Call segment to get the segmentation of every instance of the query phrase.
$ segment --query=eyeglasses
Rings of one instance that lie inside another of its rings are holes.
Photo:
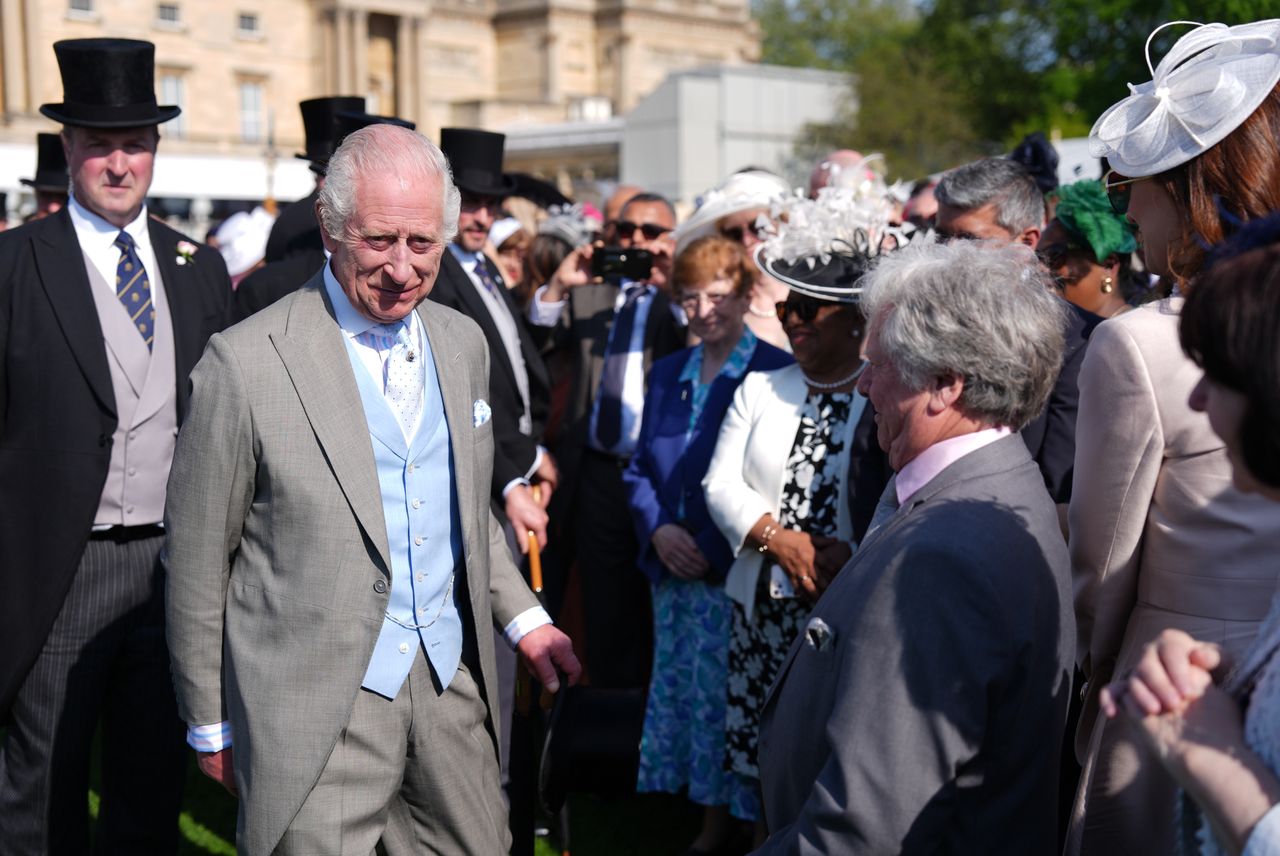
[[[1102,182],[1109,200],[1114,211],[1121,216],[1127,215],[1133,184],[1147,179],[1151,176],[1129,178],[1113,170],[1109,170],[1103,177]]]
[[[696,311],[704,299],[711,307],[718,307],[726,300],[734,296],[733,291],[717,293],[706,291],[692,291],[679,294],[678,302],[680,306],[687,311]]]
[[[785,322],[788,313],[793,313],[803,323],[808,323],[814,320],[823,306],[832,304],[805,296],[798,296],[793,294],[785,301],[775,303],[775,311],[780,322]]]
[[[615,227],[617,236],[631,238],[638,229],[642,233],[645,239],[653,241],[672,230],[668,228],[654,223],[645,223],[639,224],[629,221],[616,221]]]

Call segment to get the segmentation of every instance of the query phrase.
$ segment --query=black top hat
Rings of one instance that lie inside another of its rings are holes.
[[[442,128],[440,148],[449,162],[455,184],[462,191],[478,195],[501,197],[511,195],[516,185],[515,181],[503,173],[502,168],[505,135],[476,129],[458,128]]]
[[[172,105],[157,106],[154,85],[154,45],[146,41],[110,38],[61,40],[53,45],[63,82],[63,102],[41,105],[40,113],[65,125],[104,128],[123,128],[152,126],[171,120],[180,114],[180,108]]]
[[[336,149],[340,139],[337,135],[337,113],[342,112],[362,113],[365,109],[365,98],[360,96],[329,96],[301,101],[299,105],[304,125],[306,152],[295,155],[298,159],[311,160],[313,170],[323,173],[328,160]]]
[[[395,117],[343,110],[337,113],[335,119],[335,150],[352,133],[375,124],[388,124],[415,130],[416,126],[414,122]]]
[[[20,179],[20,183],[43,192],[68,192],[68,167],[60,134],[40,133],[37,136],[37,165],[34,179]]]

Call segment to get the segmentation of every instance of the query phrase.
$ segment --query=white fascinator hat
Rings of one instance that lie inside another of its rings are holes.
[[[1130,95],[1102,113],[1089,134],[1091,156],[1106,157],[1115,171],[1134,178],[1155,175],[1190,161],[1232,133],[1261,105],[1280,80],[1280,18],[1233,26],[1180,21],[1166,23],[1152,32],[1146,43],[1147,63],[1153,79],[1137,85],[1129,84]],[[1182,36],[1157,66],[1151,68],[1150,43],[1160,30],[1173,25],[1189,25],[1195,28]]]

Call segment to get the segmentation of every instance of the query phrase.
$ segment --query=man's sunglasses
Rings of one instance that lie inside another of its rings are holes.
[[[1103,177],[1102,182],[1111,206],[1116,213],[1123,216],[1128,212],[1133,184],[1150,178],[1149,176],[1133,178],[1129,178],[1113,170],[1109,170]]]
[[[780,322],[785,322],[788,313],[794,314],[802,323],[813,322],[822,307],[831,303],[804,296],[791,295],[786,301],[775,303],[775,311]]]
[[[654,223],[645,223],[639,224],[629,221],[615,221],[616,233],[618,237],[632,237],[637,230],[641,232],[646,240],[655,240],[672,230],[668,228]]]

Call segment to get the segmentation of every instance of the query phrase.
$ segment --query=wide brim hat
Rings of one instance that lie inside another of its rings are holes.
[[[1263,102],[1280,81],[1280,18],[1233,26],[1217,23],[1199,25],[1181,37],[1153,70],[1151,81],[1130,86],[1130,95],[1103,112],[1089,133],[1091,156],[1107,159],[1114,170],[1134,178],[1159,174],[1192,160],[1235,131]],[[1150,68],[1150,42],[1161,29],[1176,24],[1195,24],[1181,21],[1168,23],[1152,32],[1146,43]]]
[[[53,45],[63,85],[63,102],[40,105],[41,114],[64,125],[97,128],[125,128],[155,126],[177,117],[182,111],[177,105],[157,105],[154,84],[154,45],[147,41],[112,38],[60,40]]]
[[[743,211],[759,208],[767,208],[792,194],[792,190],[783,178],[762,170],[747,170],[733,175],[701,197],[693,214],[674,230],[677,254],[695,240],[714,233],[717,222],[724,217]]]
[[[869,270],[874,260],[870,254],[856,252],[851,246],[845,251],[836,250],[826,256],[810,256],[791,261],[763,257],[763,245],[758,245],[755,254],[756,263],[769,277],[790,287],[792,291],[817,299],[837,303],[851,304],[859,301],[862,290],[858,283]]]
[[[455,185],[464,192],[480,196],[503,197],[513,195],[517,183],[503,171],[505,135],[471,128],[442,128],[439,146],[449,162]]]
[[[311,161],[313,171],[323,174],[328,161],[338,146],[337,116],[341,112],[363,114],[366,108],[365,98],[361,96],[327,96],[298,102],[303,122],[305,138],[305,151],[294,156],[299,159]]]
[[[37,136],[37,164],[34,178],[20,178],[20,183],[41,192],[68,192],[69,182],[68,167],[60,134],[40,133]]]
[[[816,299],[846,304],[857,303],[862,291],[860,281],[885,249],[906,245],[915,234],[912,226],[891,224],[894,207],[889,188],[879,180],[860,187],[828,186],[820,189],[816,198],[793,197],[773,210],[775,223],[769,236],[754,249],[754,260],[764,274],[797,292]]]

